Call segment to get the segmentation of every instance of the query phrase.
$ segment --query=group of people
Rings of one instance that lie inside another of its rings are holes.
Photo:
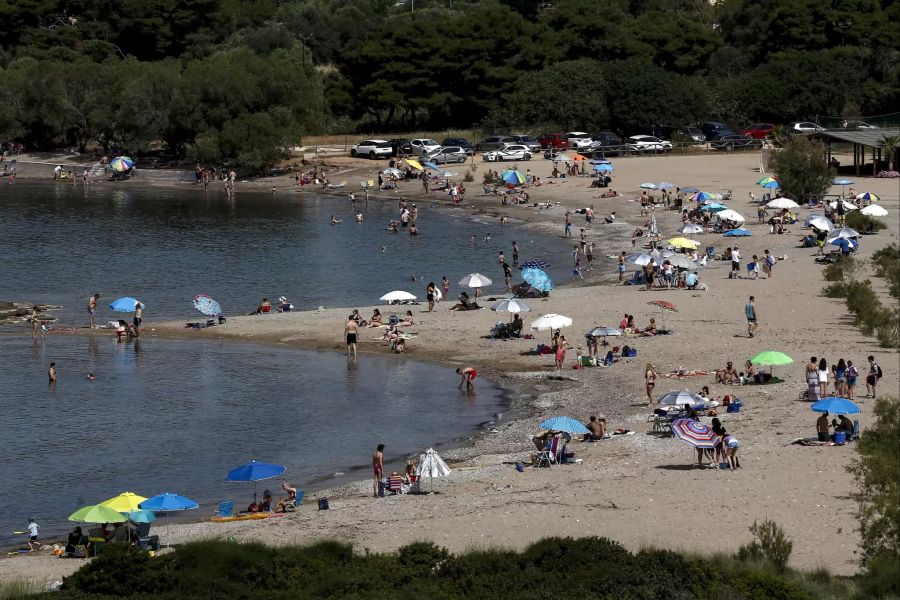
[[[809,387],[809,399],[814,400],[829,397],[829,383],[834,396],[854,400],[856,393],[856,387],[860,373],[853,361],[842,358],[829,366],[828,361],[824,358],[811,357],[805,368],[806,379]],[[865,378],[866,388],[866,398],[876,398],[877,386],[882,374],[881,368],[876,362],[873,355],[867,358],[868,362],[867,373]]]

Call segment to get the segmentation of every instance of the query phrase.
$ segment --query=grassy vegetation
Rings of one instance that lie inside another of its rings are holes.
[[[25,596],[38,593],[45,591],[46,587],[39,581],[29,578],[24,579],[6,580],[0,580],[0,600],[6,600]]]

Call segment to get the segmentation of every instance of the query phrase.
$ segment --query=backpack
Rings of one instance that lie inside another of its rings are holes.
[[[876,378],[881,379],[883,375],[883,372],[881,368],[877,363],[873,363],[876,371]]]

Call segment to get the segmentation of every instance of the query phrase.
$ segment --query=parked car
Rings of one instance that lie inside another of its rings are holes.
[[[464,148],[460,146],[446,146],[438,149],[425,156],[426,160],[437,164],[452,163],[464,163],[469,155]]]
[[[638,127],[634,130],[633,135],[645,135],[655,137],[662,139],[670,139],[675,128],[664,126],[645,126],[641,127]]]
[[[388,142],[391,146],[392,150],[392,156],[409,155],[413,154],[413,150],[409,139],[393,139]]]
[[[435,140],[431,139],[420,138],[411,140],[410,143],[414,153],[421,155],[425,155],[432,151],[442,147]]]
[[[812,122],[793,122],[790,127],[791,134],[802,134],[806,135],[825,131],[826,129]]]
[[[731,151],[737,149],[743,149],[757,146],[759,141],[749,136],[740,134],[722,136],[710,142],[710,147],[717,150]]]
[[[504,135],[499,136],[490,136],[477,143],[476,148],[476,152],[484,152],[496,150],[509,143],[514,143],[512,136]]]
[[[534,138],[528,135],[517,135],[519,134],[510,136],[514,141],[516,143],[522,144],[526,146],[534,153],[536,153],[540,151],[542,147],[540,143]]]
[[[628,144],[624,144],[618,135],[609,131],[595,132],[591,137],[593,142],[588,150],[592,153],[602,155],[618,155],[632,151],[636,148]]]
[[[706,137],[700,128],[692,126],[682,126],[674,129],[671,135],[671,139],[673,142],[684,143],[700,143],[706,141]]]
[[[844,121],[841,126],[846,129],[878,129],[878,127],[859,120],[853,120],[849,121]]]
[[[530,160],[532,157],[532,153],[527,146],[520,144],[507,144],[499,149],[485,153],[483,159],[490,162],[500,162],[514,160]]]
[[[565,133],[568,147],[577,150],[589,148],[593,143],[590,134],[585,132],[569,132]]]
[[[441,147],[449,147],[451,146],[463,148],[467,154],[472,155],[475,153],[476,145],[463,138],[445,138],[441,143]]]
[[[542,148],[553,148],[562,149],[568,147],[568,143],[564,133],[544,133],[536,139]]]
[[[350,153],[350,157],[365,157],[372,159],[390,157],[393,153],[391,143],[386,140],[363,140],[351,146]]]
[[[768,123],[754,123],[738,131],[738,133],[759,140],[766,139],[773,135],[775,129],[775,125]]]
[[[663,140],[655,136],[643,135],[636,135],[628,138],[627,142],[636,146],[639,151],[646,152],[668,152],[672,150],[672,143],[667,140]]]
[[[719,122],[705,122],[701,124],[700,128],[704,135],[707,141],[717,139],[722,136],[729,135],[736,135],[734,131],[731,128],[724,124]]]

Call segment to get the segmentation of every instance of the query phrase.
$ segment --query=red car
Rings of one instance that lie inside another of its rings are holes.
[[[775,125],[767,123],[757,123],[747,126],[746,128],[739,130],[739,133],[759,140],[766,139],[774,133]]]
[[[543,149],[554,148],[561,149],[568,148],[569,141],[563,133],[544,133],[536,139]]]

